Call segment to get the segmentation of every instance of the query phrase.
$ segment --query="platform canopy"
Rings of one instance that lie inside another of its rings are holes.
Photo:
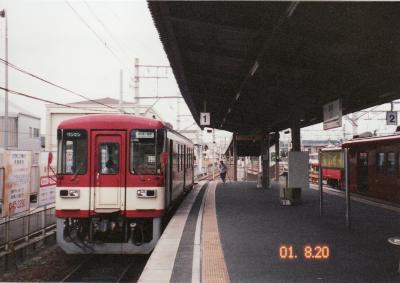
[[[400,3],[319,2],[148,2],[151,13],[183,96],[197,122],[206,104],[206,111],[211,113],[211,127],[222,129],[243,134],[253,134],[284,129],[298,123],[301,127],[321,122],[323,105],[341,97],[344,114],[399,98],[400,66]]]

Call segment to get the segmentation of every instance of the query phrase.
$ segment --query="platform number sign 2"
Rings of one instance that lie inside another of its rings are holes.
[[[200,125],[205,126],[209,126],[210,124],[210,113],[208,112],[201,112],[200,115]]]
[[[386,117],[387,125],[396,125],[398,124],[397,117],[397,112],[391,111],[387,111],[386,113]]]

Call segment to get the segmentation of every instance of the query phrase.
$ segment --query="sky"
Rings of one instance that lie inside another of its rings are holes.
[[[8,22],[8,61],[25,70],[93,99],[108,97],[119,99],[120,85],[120,70],[123,69],[123,100],[133,101],[133,91],[134,60],[139,57],[139,64],[170,66],[145,1],[66,1],[22,0],[12,1],[0,0],[0,9],[6,9]],[[67,103],[83,100],[81,98],[43,83],[9,68],[9,89],[56,102]],[[177,128],[177,110],[179,106],[180,120],[180,129],[198,129],[183,99],[177,100],[165,99],[157,101],[155,108],[164,120],[172,124]],[[176,81],[170,68],[159,68],[159,75],[168,79],[158,79],[158,92],[156,79],[140,79],[140,96],[166,96],[176,96],[180,94]],[[9,94],[10,103],[26,109],[26,111],[42,118],[42,133],[46,132],[45,113],[45,103]],[[0,57],[5,59],[5,19],[0,17]],[[156,76],[155,69],[142,67],[140,71],[140,76]],[[0,65],[0,85],[4,87],[4,65]],[[0,94],[0,112],[4,112],[4,94]],[[216,137],[225,140],[229,133],[217,132]],[[143,104],[152,105],[156,100],[141,100]],[[204,138],[209,141],[213,136],[204,133]]]
[[[9,62],[14,64],[28,71],[93,99],[106,97],[119,98],[120,70],[124,72],[124,82],[123,93],[125,101],[133,101],[133,90],[130,86],[134,70],[134,58],[139,58],[140,64],[151,65],[169,65],[167,58],[145,1],[115,1],[7,0],[0,0],[0,9],[6,9],[8,22],[9,46]],[[63,103],[78,101],[83,99],[57,89],[9,68],[9,88],[37,97]],[[344,119],[344,127],[324,132],[321,124],[303,129],[302,134],[303,139],[335,139],[343,137],[343,129],[348,137],[352,135],[353,129],[350,123]],[[45,103],[10,94],[9,101],[24,108],[29,112],[42,118],[42,133],[45,133]],[[158,81],[158,96],[179,96],[179,90],[171,69],[162,69],[159,75],[169,77]],[[155,107],[163,119],[177,127],[177,100],[164,99],[158,102]],[[359,124],[358,132],[378,130],[379,134],[394,132],[395,126],[385,126],[384,120],[362,120]],[[181,129],[195,129],[194,122],[184,101],[180,99]],[[155,79],[142,79],[140,85],[140,96],[153,96],[157,94]],[[0,58],[5,58],[5,19],[0,17]],[[225,143],[226,139],[230,139],[230,134],[223,131],[216,133],[216,138]],[[141,75],[155,76],[154,70],[141,68]],[[4,65],[0,64],[0,85],[4,87]],[[4,111],[4,94],[0,92],[0,112]],[[204,134],[205,141],[211,141],[212,134]],[[377,109],[389,110],[389,104],[387,104]],[[374,114],[374,118],[382,119],[384,114]],[[154,100],[142,102],[151,105]],[[289,138],[285,134],[282,139]]]

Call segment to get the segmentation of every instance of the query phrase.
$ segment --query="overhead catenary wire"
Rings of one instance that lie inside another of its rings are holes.
[[[125,24],[122,22],[120,14],[119,16],[115,10],[114,10],[112,5],[109,5],[109,3],[107,3],[108,5],[107,11],[112,13],[110,14],[117,20],[113,22],[116,23],[118,21],[120,25],[124,26]],[[145,49],[150,49],[154,52],[159,52],[153,46],[148,44],[140,39],[141,38],[136,38],[134,42],[135,43],[139,43],[141,46],[147,48]]]
[[[57,105],[64,107],[76,109],[80,109],[94,111],[101,112],[116,113],[113,111],[108,111],[104,110],[96,109],[91,108],[74,106],[74,105],[65,104],[49,100],[41,98],[31,95],[13,90],[0,86],[0,90],[8,91],[8,92],[12,94],[29,98],[40,101],[52,104]]]
[[[121,60],[113,50],[108,46],[107,41],[106,41],[95,31],[79,13],[69,2],[68,0],[64,0],[64,1],[70,8],[84,25],[92,32],[99,41],[101,44],[103,46],[108,50],[121,65],[127,67]],[[129,67],[127,69],[131,74],[133,77],[133,74]]]
[[[87,7],[90,12],[97,21],[103,28],[107,33],[113,40],[120,49],[126,56],[131,63],[133,67],[133,65],[135,65],[134,61],[132,60],[130,56],[126,50],[126,48],[123,43],[120,43],[119,41],[108,28],[103,22],[97,15],[87,1],[83,1]]]
[[[43,82],[48,84],[65,91],[80,97],[86,99],[91,102],[110,108],[115,110],[120,111],[120,109],[92,99],[88,97],[74,91],[68,89],[58,84],[49,81],[39,76],[29,72],[1,58],[0,57],[0,62],[7,65],[12,68],[20,72],[39,80]]]

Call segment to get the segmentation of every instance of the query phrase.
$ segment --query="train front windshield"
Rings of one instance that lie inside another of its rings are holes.
[[[87,134],[85,130],[58,130],[58,167],[58,174],[86,174],[87,168]]]
[[[163,150],[164,140],[164,130],[160,129],[156,130],[144,130],[132,130],[130,136],[130,169],[132,173],[137,174],[152,175],[161,173],[161,168],[160,155]]]

